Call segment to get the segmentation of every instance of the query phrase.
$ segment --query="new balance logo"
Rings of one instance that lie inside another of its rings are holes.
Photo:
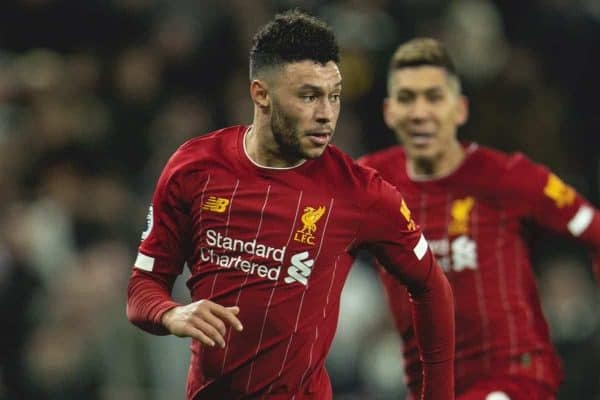
[[[214,196],[210,196],[207,200],[202,207],[202,209],[218,213],[224,213],[227,209],[230,202],[229,199],[223,198],[219,198]]]
[[[306,286],[308,278],[311,274],[314,263],[314,259],[308,259],[309,255],[308,251],[304,251],[304,252],[296,254],[291,257],[291,261],[292,265],[287,269],[288,276],[285,277],[284,281],[289,284],[294,282],[298,282]]]

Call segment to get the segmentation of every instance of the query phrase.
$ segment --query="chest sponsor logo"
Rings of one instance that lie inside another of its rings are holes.
[[[469,226],[470,214],[475,204],[474,198],[470,196],[463,199],[457,199],[453,201],[451,208],[451,220],[448,228],[448,232],[450,236],[467,234]]]
[[[303,226],[295,232],[293,240],[300,243],[311,245],[315,246],[315,234],[318,228],[317,224],[324,214],[326,210],[326,206],[321,206],[317,208],[308,206],[304,208],[304,210],[301,219]]]
[[[309,254],[307,250],[296,254],[291,257],[291,263],[292,265],[288,267],[287,271],[288,275],[284,279],[285,283],[289,284],[294,282],[298,282],[306,286],[314,264],[314,260],[309,258]]]
[[[201,209],[205,210],[218,213],[223,213],[227,210],[230,200],[226,198],[221,198],[213,196],[210,196],[203,205]]]
[[[248,241],[226,236],[214,230],[210,229],[206,231],[205,245],[200,248],[200,261],[212,264],[224,269],[236,270],[261,277],[271,281],[278,281],[282,270],[288,272],[283,281],[288,284],[297,282],[306,286],[314,264],[314,260],[310,258],[309,251],[304,251],[290,256],[290,266],[285,270],[282,265],[287,250],[286,246],[280,247],[274,247],[252,240]]]
[[[213,264],[222,268],[239,270],[248,274],[258,275],[259,277],[274,281],[278,280],[282,268],[281,263],[285,256],[286,250],[286,246],[280,247],[273,247],[265,244],[259,243],[255,240],[247,241],[223,235],[215,230],[210,229],[206,231],[206,245],[200,248],[200,260],[203,262]],[[266,261],[258,261],[258,257]]]
[[[402,199],[400,207],[400,211],[402,215],[403,215],[407,222],[407,230],[411,231],[415,231],[416,229],[416,225],[414,221],[411,216],[411,212],[406,203],[404,199]]]
[[[466,235],[462,235],[451,240],[447,238],[436,240],[429,240],[429,245],[439,264],[445,272],[453,271],[458,272],[468,269],[474,270],[478,268],[477,251],[477,243],[471,238]]]
[[[575,198],[575,191],[571,187],[567,185],[554,174],[550,174],[548,177],[548,180],[544,189],[544,194],[548,197],[554,201],[557,208],[562,208],[566,206],[570,205],[574,202]]]

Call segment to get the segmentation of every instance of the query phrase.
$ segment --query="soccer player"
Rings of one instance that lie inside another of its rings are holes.
[[[296,10],[278,15],[255,35],[250,55],[250,94],[255,106],[252,125],[229,127],[186,142],[172,155],[159,178],[128,290],[128,319],[149,333],[193,338],[186,399],[308,399],[331,400],[331,385],[323,364],[333,338],[338,317],[340,293],[357,249],[368,248],[410,292],[415,334],[423,364],[423,399],[453,399],[454,314],[451,288],[399,192],[370,169],[359,166],[329,143],[339,115],[342,80],[338,67],[338,48],[332,30],[323,22]],[[185,262],[192,273],[188,283],[193,302],[186,305],[176,303],[169,294]]]
[[[361,158],[359,162],[377,169],[383,177],[402,191],[429,241],[430,246],[451,283],[455,297],[456,331],[455,382],[457,400],[548,400],[554,398],[561,379],[561,368],[557,355],[550,342],[547,325],[542,314],[531,264],[530,251],[522,235],[523,221],[528,219],[547,229],[578,239],[600,254],[600,214],[595,208],[545,167],[531,161],[522,154],[507,154],[471,143],[462,143],[457,138],[457,128],[466,121],[468,109],[453,62],[442,44],[432,39],[417,38],[401,45],[391,59],[388,78],[388,93],[383,110],[385,122],[402,144]],[[422,383],[415,327],[405,313],[409,298],[404,290],[382,269],[381,274],[397,327],[402,336],[407,378],[411,392],[416,398]]]

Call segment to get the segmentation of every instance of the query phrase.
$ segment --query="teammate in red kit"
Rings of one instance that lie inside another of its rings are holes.
[[[277,16],[256,34],[250,56],[250,94],[255,106],[252,126],[232,126],[186,142],[171,157],[159,178],[128,290],[128,319],[149,333],[193,337],[186,399],[308,399],[331,400],[331,386],[323,364],[335,333],[341,291],[357,249],[367,247],[410,292],[416,339],[423,364],[423,400],[453,399],[454,316],[452,291],[420,230],[409,215],[401,194],[371,169],[359,166],[330,143],[339,113],[342,81],[338,66],[338,50],[333,33],[322,21],[294,10]],[[193,302],[187,305],[176,304],[169,293],[185,262],[192,273],[188,282]]]
[[[461,94],[460,82],[450,58],[442,44],[432,39],[415,39],[400,46],[391,59],[388,80],[388,96],[384,102],[384,119],[402,144],[364,157],[359,161],[378,170],[382,176],[402,191],[429,241],[430,246],[453,287],[456,313],[456,348],[455,369],[456,398],[463,400],[549,400],[554,398],[561,379],[560,363],[549,339],[548,328],[541,311],[528,248],[522,234],[522,222],[528,218],[543,227],[579,240],[600,254],[600,213],[584,199],[545,167],[534,163],[521,154],[507,154],[470,143],[461,143],[457,138],[457,128],[467,120],[467,101]],[[413,323],[404,314],[409,303],[405,290],[382,270],[381,274],[397,327],[402,335],[408,385],[415,398],[422,384],[418,348]]]

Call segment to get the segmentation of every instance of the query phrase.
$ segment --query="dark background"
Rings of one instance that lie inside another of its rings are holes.
[[[549,167],[598,206],[599,183],[600,3],[594,0],[483,1],[385,0],[310,1],[274,0],[17,0],[0,2],[0,338],[0,399],[84,399],[121,400],[183,398],[188,356],[187,340],[147,336],[129,325],[124,314],[126,287],[154,184],[167,157],[186,139],[229,125],[252,122],[252,105],[248,94],[247,55],[253,33],[276,12],[296,5],[326,19],[337,33],[342,50],[343,108],[334,142],[355,157],[395,142],[381,119],[381,102],[385,94],[387,60],[398,44],[417,35],[441,38],[455,57],[470,102],[471,116],[460,137],[509,151],[521,151]],[[577,246],[535,230],[531,231],[543,304],[551,323],[553,338],[565,361],[567,376],[560,399],[600,399],[600,348],[598,298],[586,252]],[[328,364],[338,399],[398,399],[404,394],[397,336],[392,330],[377,279],[366,262],[358,261],[345,290],[339,330]],[[185,290],[179,282],[175,294],[185,300]]]

